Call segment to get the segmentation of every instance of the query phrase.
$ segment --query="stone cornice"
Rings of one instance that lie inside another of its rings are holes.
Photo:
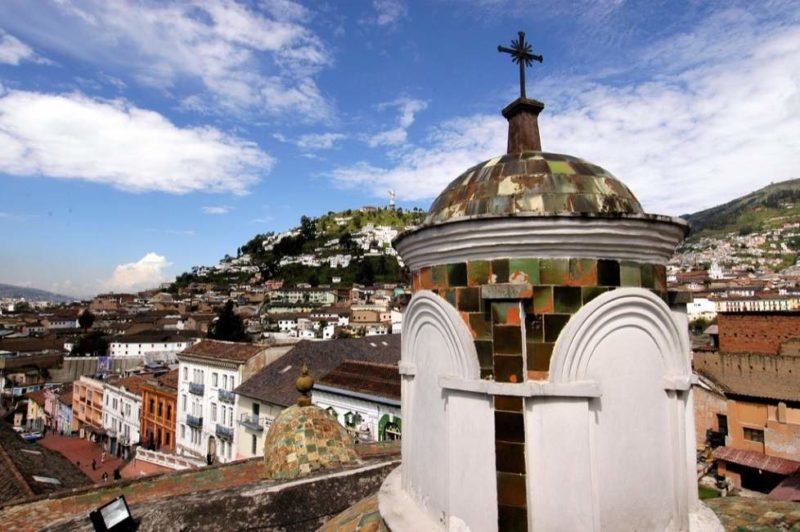
[[[471,219],[423,227],[399,236],[394,242],[395,248],[412,271],[432,265],[462,262],[469,260],[486,260],[502,258],[547,258],[566,257],[611,259],[663,264],[671,257],[676,245],[683,239],[688,227],[681,219],[650,215],[629,215],[612,217],[590,216],[536,216]]]

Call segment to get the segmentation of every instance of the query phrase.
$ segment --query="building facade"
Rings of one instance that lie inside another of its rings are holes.
[[[106,450],[113,455],[127,460],[133,456],[134,446],[138,445],[140,440],[140,423],[142,408],[142,386],[148,377],[140,375],[135,375],[113,382],[104,383],[103,422],[103,428],[107,431]]]
[[[81,376],[78,380],[73,382],[73,401],[72,405],[73,413],[73,423],[76,424],[81,437],[90,437],[92,433],[96,435],[103,433],[103,399],[104,391],[103,382],[86,376]]]
[[[141,445],[151,450],[174,451],[176,446],[177,400],[178,376],[179,370],[176,369],[156,378],[150,378],[142,387],[142,400]]]

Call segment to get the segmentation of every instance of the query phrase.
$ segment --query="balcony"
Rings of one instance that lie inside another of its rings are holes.
[[[247,429],[259,432],[263,431],[263,419],[255,415],[246,413],[241,415],[239,423]]]
[[[217,436],[221,439],[229,441],[233,441],[233,428],[228,427],[218,424],[217,423],[215,432]]]
[[[235,403],[235,395],[233,391],[224,390],[222,389],[218,389],[218,399],[222,402],[233,404]]]
[[[201,416],[186,415],[186,424],[192,427],[198,428],[202,428],[203,424],[203,417]]]
[[[189,382],[189,392],[196,395],[200,395],[200,396],[204,395],[204,385],[205,384]]]

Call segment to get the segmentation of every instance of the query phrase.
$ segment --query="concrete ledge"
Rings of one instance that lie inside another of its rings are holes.
[[[484,380],[470,380],[445,376],[439,378],[439,384],[442,388],[488,395],[501,395],[523,397],[577,397],[594,398],[603,396],[599,385],[596,381],[581,381],[566,383],[555,383],[535,381],[528,381],[521,383],[506,383]]]
[[[401,479],[401,467],[397,467],[385,479],[378,493],[379,510],[382,518],[391,531],[426,531],[445,530],[444,524],[436,521],[421,509],[409,495],[403,491]]]
[[[689,375],[685,376],[672,376],[664,377],[664,390],[684,391],[688,391],[692,386],[698,382],[698,378],[694,375]]]

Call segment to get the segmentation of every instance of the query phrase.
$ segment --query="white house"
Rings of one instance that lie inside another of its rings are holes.
[[[236,459],[236,433],[235,429],[236,397],[233,389],[268,363],[276,359],[290,349],[290,345],[271,346],[211,340],[204,340],[179,354],[178,412],[176,446],[178,453],[205,459],[209,464],[215,461],[228,462]]]
[[[199,333],[195,331],[170,332],[164,331],[150,331],[133,335],[116,337],[109,345],[109,353],[112,358],[139,357],[156,360],[174,361],[177,354],[199,341]]]
[[[147,377],[143,375],[134,375],[114,382],[107,382],[103,384],[104,391],[103,398],[103,413],[102,422],[108,436],[106,450],[115,456],[127,459],[133,456],[133,447],[140,442],[140,424],[142,404],[142,393],[141,386],[147,381]]]

